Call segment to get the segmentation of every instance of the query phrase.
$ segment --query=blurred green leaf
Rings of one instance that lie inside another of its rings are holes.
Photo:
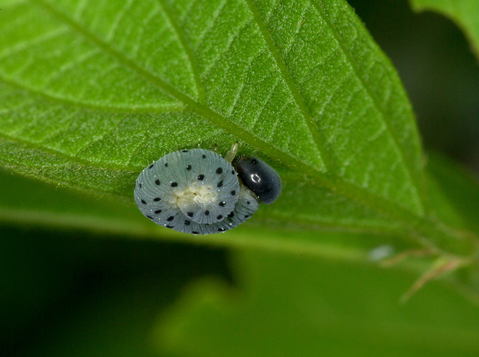
[[[147,241],[140,242],[126,239],[109,240],[83,232],[67,232],[60,230],[13,228],[0,227],[0,279],[1,283],[0,306],[0,344],[3,356],[116,356],[148,356],[157,355],[152,347],[151,330],[157,315],[173,302],[186,282],[203,275],[225,277],[227,267],[223,250],[203,248],[182,244],[170,244]]]
[[[469,303],[442,284],[431,283],[406,304],[399,304],[398,299],[415,277],[411,273],[383,271],[362,265],[339,264],[296,256],[286,256],[252,252],[237,254],[234,266],[242,289],[234,290],[211,280],[204,281],[187,290],[185,296],[170,313],[169,319],[160,321],[157,334],[159,350],[173,351],[179,355],[200,357],[229,356],[347,356],[430,357],[450,356],[473,357],[479,354],[479,312],[477,305]]]
[[[452,19],[464,32],[467,36],[476,55],[479,57],[479,2],[476,0],[410,0],[414,10],[419,11],[429,10],[438,12]]]
[[[300,224],[310,229],[318,226],[336,230],[402,235],[453,252],[470,253],[470,242],[455,230],[431,219],[431,211],[423,212],[426,201],[420,144],[411,109],[395,71],[344,0],[314,0],[270,2],[251,0],[106,2],[62,0],[9,1],[3,5],[0,14],[0,164],[13,171],[57,184],[130,199],[136,175],[149,163],[167,152],[186,147],[218,148],[223,153],[235,141],[242,142],[242,152],[264,156],[281,171],[285,183],[283,195],[278,203],[264,208],[256,221],[265,229],[276,229]],[[296,243],[282,234],[284,245]],[[317,234],[309,240],[321,244]]]
[[[74,357],[94,356],[149,357],[160,357],[164,355],[155,351],[151,336],[151,329],[155,322],[154,316],[166,305],[166,296],[162,297],[161,290],[171,288],[166,285],[159,287],[153,288],[148,281],[142,281],[136,284],[125,284],[97,295],[92,299],[85,298],[75,311],[62,322],[62,326],[57,326],[36,344],[27,349],[27,356],[37,356],[62,357],[66,355]]]

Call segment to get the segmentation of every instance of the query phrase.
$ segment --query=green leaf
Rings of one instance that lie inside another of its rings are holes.
[[[185,1],[156,0],[116,2],[31,0],[4,3],[0,0],[0,99],[0,165],[19,173],[69,187],[116,195],[131,200],[135,177],[147,164],[168,152],[182,148],[200,146],[225,152],[234,141],[242,142],[242,153],[254,153],[265,158],[281,171],[284,182],[284,193],[278,203],[264,208],[255,220],[264,223],[263,230],[290,226],[325,227],[339,231],[398,234],[444,250],[470,254],[470,237],[437,221],[429,208],[424,182],[420,144],[411,109],[395,71],[344,0],[306,0],[298,1],[214,0]],[[320,243],[318,236],[308,235],[311,245]],[[284,237],[285,244],[297,244],[288,237]]]
[[[398,303],[399,297],[409,286],[415,277],[411,273],[383,271],[360,265],[338,264],[295,256],[285,256],[252,252],[237,255],[234,263],[240,290],[234,290],[209,279],[199,283],[187,290],[184,297],[170,313],[169,318],[160,322],[157,334],[159,351],[171,351],[184,357],[245,356],[383,356],[406,357],[477,356],[479,349],[477,338],[479,331],[479,312],[477,306],[456,295],[444,284],[432,283],[422,290],[405,305]]]
[[[462,30],[467,36],[476,55],[479,56],[479,2],[475,0],[411,0],[411,4],[414,10],[419,11],[424,11],[426,10],[435,11],[451,18]]]

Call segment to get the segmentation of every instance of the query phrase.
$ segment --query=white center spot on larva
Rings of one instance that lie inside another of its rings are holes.
[[[204,206],[211,205],[218,201],[218,193],[212,185],[208,185],[196,183],[192,183],[182,190],[178,190],[173,193],[171,203],[183,210],[187,209],[194,206]]]

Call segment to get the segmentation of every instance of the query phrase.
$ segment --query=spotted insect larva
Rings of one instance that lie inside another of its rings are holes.
[[[235,227],[250,218],[258,208],[257,197],[261,199],[265,195],[250,190],[247,185],[240,183],[237,172],[230,162],[214,152],[202,149],[191,149],[178,151],[167,154],[143,170],[137,178],[134,193],[136,203],[143,215],[159,225],[181,232],[196,234],[209,234],[223,232]],[[244,161],[239,167],[242,171],[249,166]],[[270,172],[260,170],[259,174],[267,174]],[[269,182],[267,178],[263,178],[265,182]]]

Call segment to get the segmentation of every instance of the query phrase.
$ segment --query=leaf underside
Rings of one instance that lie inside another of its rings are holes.
[[[171,151],[197,146],[225,152],[236,140],[242,144],[241,153],[261,155],[281,172],[284,182],[284,193],[278,202],[262,209],[258,218],[288,224],[332,227],[339,230],[358,229],[368,232],[400,231],[432,244],[453,249],[465,239],[434,219],[424,186],[421,149],[410,105],[394,70],[348,5],[343,0],[327,1],[184,0],[106,1],[40,0],[4,2],[0,0],[0,124],[0,165],[13,171],[57,184],[131,199],[135,176],[150,162]]]

